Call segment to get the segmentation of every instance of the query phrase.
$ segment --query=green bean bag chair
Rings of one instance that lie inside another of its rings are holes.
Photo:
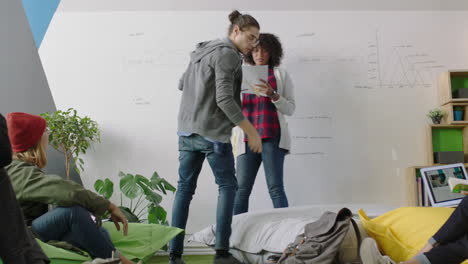
[[[123,255],[129,259],[140,260],[144,262],[150,258],[173,238],[184,230],[167,226],[153,224],[145,224],[129,223],[129,230],[127,236],[123,236],[122,232],[117,231],[113,223],[108,222],[103,223],[103,227],[107,229],[115,246]],[[50,259],[52,264],[79,264],[92,259],[88,256],[82,255],[77,253],[50,245],[41,241],[37,240],[39,244],[45,253]]]

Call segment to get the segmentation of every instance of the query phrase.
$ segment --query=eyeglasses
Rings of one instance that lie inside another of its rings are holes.
[[[247,40],[255,46],[257,46],[259,43],[259,38],[254,35],[255,34],[251,34],[245,33],[247,32],[242,30],[240,31],[247,34]]]

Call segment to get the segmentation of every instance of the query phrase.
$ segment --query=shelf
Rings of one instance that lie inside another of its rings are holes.
[[[468,125],[468,103],[449,103],[442,106],[443,111],[447,114],[446,115],[443,119],[445,123],[452,124],[461,124]],[[455,109],[457,108],[462,110],[463,112],[461,118],[463,120],[455,120]]]
[[[430,127],[435,128],[462,128],[468,126],[468,122],[467,124],[431,124]]]
[[[465,98],[452,98],[451,101],[446,103],[446,104],[449,103],[466,103],[468,102],[468,98],[464,99]]]

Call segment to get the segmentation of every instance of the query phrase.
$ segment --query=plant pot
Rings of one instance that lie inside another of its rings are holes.
[[[435,117],[431,117],[433,123],[436,124],[440,124],[442,119],[442,116],[433,116]]]
[[[454,121],[460,121],[464,120],[464,111],[462,110],[455,110],[454,113]]]

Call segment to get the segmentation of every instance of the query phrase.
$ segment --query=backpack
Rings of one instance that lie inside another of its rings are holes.
[[[361,237],[356,223],[352,218],[352,212],[347,208],[343,208],[337,213],[326,211],[317,221],[307,224],[304,229],[304,233],[297,236],[294,242],[289,244],[276,264],[333,264],[338,263],[337,254],[340,246],[349,230],[350,226],[352,225],[356,234],[358,245],[357,249],[359,257],[359,250],[361,241]],[[361,263],[360,261],[355,263]]]

